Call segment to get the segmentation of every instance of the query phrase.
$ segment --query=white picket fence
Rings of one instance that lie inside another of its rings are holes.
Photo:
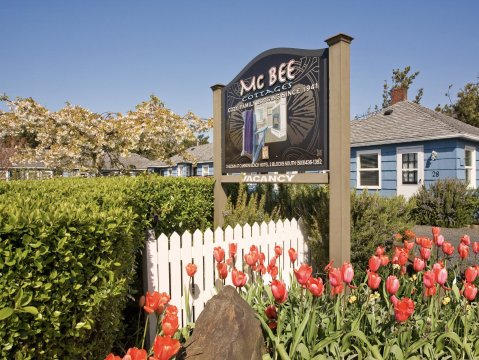
[[[234,229],[228,226],[224,231],[220,228],[213,232],[209,228],[203,233],[197,229],[193,234],[186,232],[181,236],[175,233],[169,237],[163,234],[156,239],[151,233],[146,250],[146,264],[148,291],[169,292],[171,299],[170,303],[179,308],[180,326],[184,326],[191,321],[195,321],[203,309],[206,302],[217,293],[217,289],[222,287],[222,281],[218,279],[216,264],[213,255],[214,247],[221,246],[225,251],[227,259],[228,255],[229,243],[237,243],[236,269],[243,269],[244,255],[248,253],[251,245],[256,245],[266,256],[265,267],[274,255],[274,248],[276,244],[283,248],[283,254],[277,263],[283,279],[288,285],[292,268],[287,251],[291,248],[297,249],[298,255],[297,265],[309,261],[309,255],[301,225],[296,219],[282,221],[242,226],[237,225]],[[189,263],[197,264],[197,271],[192,282],[186,272],[185,267]],[[192,311],[188,320],[185,302],[189,296],[189,305]],[[230,272],[226,280],[226,284],[232,284]]]

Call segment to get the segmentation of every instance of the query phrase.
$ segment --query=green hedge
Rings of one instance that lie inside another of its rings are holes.
[[[157,231],[168,233],[211,226],[213,181],[206,179],[168,179],[154,176],[133,178],[65,179],[0,183],[0,358],[65,359],[101,359],[108,353],[120,335],[122,315],[138,266],[135,261],[144,241],[144,230],[154,225]]]

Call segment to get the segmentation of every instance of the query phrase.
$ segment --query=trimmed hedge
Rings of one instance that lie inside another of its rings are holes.
[[[144,230],[154,225],[157,231],[168,233],[211,226],[213,182],[208,179],[166,179],[152,176],[133,178],[64,179],[0,183],[0,358],[17,359],[94,359],[103,358],[110,350],[116,338],[120,336],[122,315],[137,267],[135,260],[144,243]]]

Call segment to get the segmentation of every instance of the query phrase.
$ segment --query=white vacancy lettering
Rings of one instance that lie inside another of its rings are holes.
[[[294,174],[288,175],[290,174],[269,174],[265,175],[245,175],[243,179],[244,182],[259,183],[267,183],[271,182],[273,183],[277,182],[280,183],[287,182],[291,182],[295,176]]]

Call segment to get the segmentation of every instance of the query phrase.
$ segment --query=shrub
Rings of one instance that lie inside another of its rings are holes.
[[[180,231],[211,226],[212,214],[212,181],[207,179],[168,179],[156,177],[132,178],[60,179],[44,181],[19,181],[0,184],[0,358],[68,359],[79,358],[98,359],[104,357],[121,334],[122,314],[129,297],[134,291],[133,284],[138,266],[135,262],[143,245],[145,229],[155,225],[157,230],[168,233],[176,229]]]
[[[470,190],[465,182],[456,180],[439,180],[427,187],[423,184],[414,198],[416,207],[412,213],[417,224],[439,226],[443,227],[458,228],[473,223],[475,213],[478,207],[477,205],[478,197]]]

